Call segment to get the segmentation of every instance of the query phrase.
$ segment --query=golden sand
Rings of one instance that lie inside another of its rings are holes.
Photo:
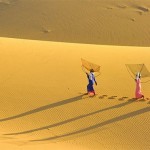
[[[11,37],[16,38],[31,39],[53,41],[61,42],[78,43],[96,44],[111,45],[146,46],[150,46],[150,20],[149,22],[150,14],[150,4],[149,0],[0,0],[0,37]]]
[[[150,4],[149,0],[64,0],[0,0],[0,82],[0,150],[7,150],[83,150],[150,150],[150,91],[150,82],[142,83],[142,92],[145,96],[145,100],[134,100],[135,84],[128,71],[125,64],[145,64],[150,71],[150,41]],[[81,58],[85,59],[101,66],[101,74],[96,78],[98,85],[94,87],[96,92],[96,96],[91,98],[84,94],[88,82],[86,76],[81,67]],[[143,79],[142,81],[150,80],[150,78]],[[119,45],[117,46],[107,46],[109,45]]]
[[[76,150],[146,150],[150,149],[150,124],[149,126],[150,118],[150,100],[146,100],[150,95],[149,91],[150,87],[150,83],[142,84],[142,91],[145,96],[145,100],[134,101],[135,83],[127,71],[125,64],[140,63],[144,63],[150,71],[150,63],[149,59],[150,53],[150,48],[138,47],[87,45],[89,44],[72,44],[57,42],[46,42],[5,38],[0,38],[0,68],[1,72],[0,79],[0,140],[0,149],[7,150],[28,150],[33,149],[38,150],[45,149],[61,150],[63,149],[67,150],[71,149]],[[82,94],[86,92],[87,79],[81,68],[81,57],[101,66],[101,75],[96,78],[98,84],[95,88],[97,96],[90,98],[86,95]]]

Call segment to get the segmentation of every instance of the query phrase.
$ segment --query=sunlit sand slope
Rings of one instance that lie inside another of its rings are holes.
[[[10,149],[10,144],[13,144],[11,149],[18,150],[36,149],[38,150],[45,146],[45,150],[51,148],[55,150],[64,148],[80,150],[97,150],[101,149],[108,150],[148,150],[150,147],[150,128],[149,124],[150,120],[150,102],[148,99],[150,95],[149,91],[150,87],[150,83],[142,83],[142,91],[145,96],[145,100],[134,101],[135,82],[130,76],[124,64],[144,63],[150,71],[150,63],[149,59],[150,53],[150,48],[101,46],[81,44],[71,44],[55,42],[42,42],[36,41],[0,38],[0,69],[1,70],[0,81],[0,149]],[[86,90],[87,81],[85,73],[81,70],[81,57],[101,66],[101,75],[96,78],[99,85],[95,86],[96,96],[91,98],[84,94]],[[149,80],[149,78],[141,80],[144,81]],[[16,146],[16,144],[21,146]]]

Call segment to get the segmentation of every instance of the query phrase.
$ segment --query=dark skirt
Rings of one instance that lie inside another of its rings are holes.
[[[88,93],[91,92],[95,93],[93,86],[93,84],[88,84],[87,87],[87,91]]]

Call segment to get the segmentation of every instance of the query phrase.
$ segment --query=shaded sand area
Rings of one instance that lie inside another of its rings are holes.
[[[150,4],[149,0],[0,0],[0,37],[12,37],[26,39],[31,39],[52,41],[78,43],[96,44],[111,45],[146,46],[150,46],[150,41],[149,43],[150,35]]]
[[[27,150],[31,149],[38,150],[44,149],[63,150],[61,149],[70,150],[131,150],[150,150],[150,100],[146,100],[146,98],[150,98],[150,83],[142,84],[142,89],[145,96],[144,100],[134,101],[135,83],[129,74],[125,66],[126,63],[144,63],[150,71],[150,63],[149,59],[150,53],[150,48],[136,47],[103,46],[83,44],[70,44],[57,42],[53,42],[12,39],[6,38],[0,38],[0,68],[1,72],[0,79],[0,149],[10,150]],[[101,66],[101,75],[97,77],[98,86],[95,87],[97,95],[91,99],[82,93],[86,92],[87,79],[81,68],[81,57]]]

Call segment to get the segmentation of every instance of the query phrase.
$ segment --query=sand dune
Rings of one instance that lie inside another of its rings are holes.
[[[53,41],[64,42],[93,44],[114,45],[150,46],[150,41],[149,43],[150,35],[150,20],[149,22],[150,14],[150,5],[149,0],[96,0],[32,0],[1,0],[0,3],[0,37],[11,37],[27,39],[31,39]]]
[[[0,0],[0,68],[1,72],[0,79],[0,149],[5,150],[28,150],[32,149],[37,150],[46,150],[50,149],[55,150],[123,150],[150,150],[150,128],[149,124],[150,120],[149,114],[150,108],[150,82],[142,83],[142,89],[145,99],[136,101],[134,98],[135,83],[129,74],[125,64],[142,63],[150,70],[150,63],[149,59],[150,53],[150,41],[150,24],[149,20],[150,14],[150,5],[149,0],[77,0]],[[95,87],[97,96],[91,98],[85,95],[87,82],[86,76],[82,70],[81,65],[81,57],[101,66],[101,75],[97,77],[98,86]],[[143,78],[142,81],[148,81],[150,78]],[[119,45],[117,46],[107,46],[109,45]]]
[[[0,95],[1,99],[0,112],[0,148],[3,149],[25,150],[30,149],[50,149],[58,150],[62,149],[85,150],[134,150],[148,150],[150,147],[149,142],[150,132],[150,128],[149,124],[150,120],[149,114],[150,108],[150,100],[146,100],[146,98],[150,98],[149,90],[150,86],[149,82],[142,85],[142,89],[145,96],[144,100],[134,101],[135,84],[128,72],[124,64],[131,63],[144,63],[150,71],[149,54],[150,56],[150,48],[110,46],[103,46],[83,44],[71,44],[56,42],[43,42],[28,40],[24,40],[4,38],[0,38],[0,67],[1,72],[0,81]],[[86,92],[87,79],[81,68],[81,58],[87,59],[101,66],[101,75],[97,77],[98,84],[95,88],[97,95],[92,99],[82,93]]]

